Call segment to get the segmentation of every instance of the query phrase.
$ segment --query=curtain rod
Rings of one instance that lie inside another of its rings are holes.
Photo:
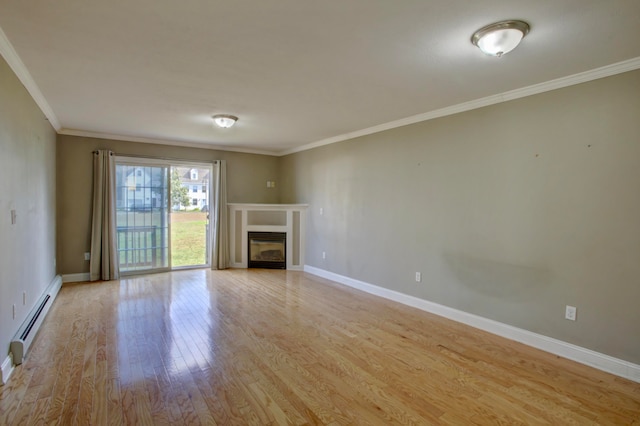
[[[110,155],[114,155],[119,157],[138,158],[151,159],[155,160],[172,161],[187,163],[191,162],[192,163],[204,163],[200,160],[180,159],[182,158],[164,157],[143,155],[125,154],[121,154],[110,152]],[[211,160],[211,163],[216,164],[222,160]],[[99,150],[94,150],[96,151],[92,151],[93,154],[97,154]],[[210,162],[204,161],[205,164]]]

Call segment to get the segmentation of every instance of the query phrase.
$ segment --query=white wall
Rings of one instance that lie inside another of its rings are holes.
[[[444,305],[640,364],[640,116],[640,70],[574,86],[282,157],[280,183],[282,203],[309,203],[306,263],[311,266]],[[566,304],[578,307],[578,322],[563,319]],[[422,283],[415,283],[415,271],[422,272]]]
[[[4,60],[0,57],[0,362],[4,361],[9,352],[10,342],[17,330],[55,275],[56,197],[55,193],[56,179],[56,134],[38,107]],[[11,224],[11,210],[15,210],[17,215],[16,224]],[[14,320],[12,304],[16,304],[16,316]],[[23,303],[23,292],[26,292],[26,303]]]

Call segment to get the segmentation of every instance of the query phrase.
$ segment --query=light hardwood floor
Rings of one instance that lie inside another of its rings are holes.
[[[0,425],[203,424],[207,425],[346,424],[386,425],[391,424],[551,424],[555,425],[640,424],[640,385],[469,327],[299,272],[258,270],[192,270],[123,279],[119,281],[63,286],[23,365],[17,368],[7,385],[0,388]]]

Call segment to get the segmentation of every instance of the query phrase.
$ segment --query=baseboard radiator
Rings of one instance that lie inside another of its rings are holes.
[[[10,345],[10,349],[14,364],[18,365],[22,363],[35,336],[46,315],[51,307],[62,285],[62,280],[60,276],[56,276],[52,282],[47,288],[17,332]]]

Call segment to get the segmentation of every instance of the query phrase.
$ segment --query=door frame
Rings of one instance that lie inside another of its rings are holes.
[[[171,215],[173,207],[171,203],[171,171],[172,167],[185,167],[194,166],[201,169],[208,169],[210,177],[207,190],[207,203],[210,214],[213,198],[212,194],[214,186],[212,180],[214,177],[214,162],[209,162],[185,160],[177,160],[171,159],[129,155],[116,155],[114,159],[116,169],[119,164],[131,166],[154,167],[167,167],[168,171],[165,184],[167,188],[167,233],[168,231],[167,240],[168,244],[167,251],[168,260],[167,267],[121,272],[120,275],[124,276],[163,272],[168,272],[174,270],[195,269],[207,267],[211,267],[211,238],[213,231],[212,227],[213,221],[209,218],[209,225],[207,234],[205,238],[209,243],[208,245],[209,249],[204,264],[173,267],[171,261],[172,244],[171,237]]]

